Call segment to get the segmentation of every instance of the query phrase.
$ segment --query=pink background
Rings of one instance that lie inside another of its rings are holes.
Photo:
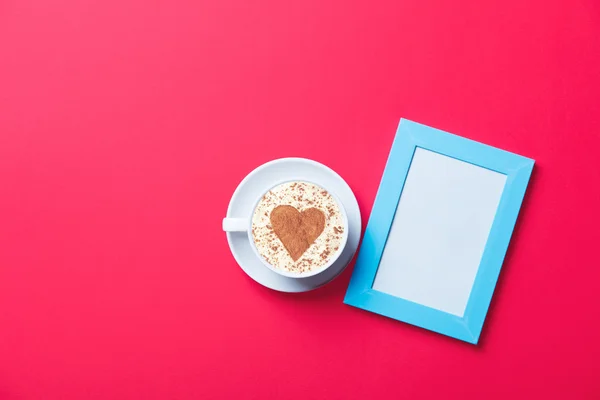
[[[600,399],[600,263],[599,258],[600,188],[600,4],[597,0],[539,1],[306,0],[302,1],[64,0],[0,0],[0,399],[246,399],[495,398]],[[406,117],[538,160],[482,336],[477,347],[341,304],[352,268],[327,287],[301,295],[281,294],[259,286],[244,274],[231,257],[220,224],[233,190],[246,174],[264,161],[285,156],[304,156],[323,162],[339,172],[355,190],[366,224],[399,118]]]

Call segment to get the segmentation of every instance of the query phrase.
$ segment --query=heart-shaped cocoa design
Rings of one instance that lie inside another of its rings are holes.
[[[288,205],[281,205],[274,208],[270,215],[270,219],[273,230],[294,261],[298,260],[323,231],[325,226],[325,214],[320,210],[316,208],[310,208],[300,212],[295,207]]]

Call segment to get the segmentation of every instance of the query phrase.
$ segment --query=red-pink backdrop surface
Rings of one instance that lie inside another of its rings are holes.
[[[548,1],[361,1],[323,0],[281,1],[1,0],[0,5],[0,399],[258,399],[491,398],[598,399],[600,395],[600,264],[599,258],[600,189],[600,3],[596,0]],[[256,166],[276,157],[299,156],[318,160],[337,170],[355,190],[366,224],[399,118],[406,117],[538,160],[479,345],[473,346],[341,304],[352,268],[327,287],[301,295],[280,294],[255,284],[234,262],[220,227],[230,196],[241,179]]]

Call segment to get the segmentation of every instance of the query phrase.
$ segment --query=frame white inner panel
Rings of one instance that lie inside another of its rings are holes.
[[[473,285],[506,181],[506,175],[421,148],[416,148],[374,282],[373,289],[460,317],[464,314]]]

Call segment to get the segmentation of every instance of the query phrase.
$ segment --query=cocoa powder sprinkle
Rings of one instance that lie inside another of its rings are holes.
[[[272,266],[290,272],[301,273],[316,270],[327,264],[334,251],[340,249],[341,239],[340,233],[345,229],[337,201],[324,189],[316,185],[305,182],[289,182],[274,187],[263,196],[259,202],[252,217],[252,238],[260,255]],[[284,234],[280,232],[273,222],[273,211],[280,206],[290,206],[296,213],[301,215],[310,209],[314,209],[314,215],[322,215],[322,223],[316,223],[314,219],[303,229],[305,233],[299,234],[296,228],[294,235],[289,236],[289,231]],[[305,240],[304,245],[296,242]],[[287,247],[284,242],[289,242]]]

